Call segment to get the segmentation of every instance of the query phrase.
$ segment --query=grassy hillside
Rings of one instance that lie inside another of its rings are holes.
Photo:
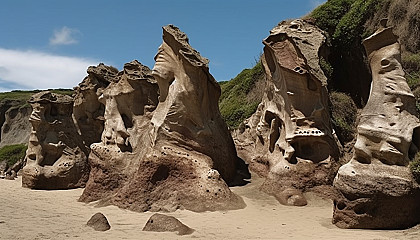
[[[222,116],[230,129],[237,128],[242,121],[249,117],[255,112],[258,105],[261,101],[262,95],[257,93],[252,94],[256,87],[257,82],[264,79],[263,67],[259,61],[252,69],[245,69],[243,71],[230,81],[220,82],[222,93],[219,102],[219,107]]]
[[[17,162],[18,161],[24,158],[26,153],[27,147],[25,144],[17,144],[13,145],[10,145],[0,148],[0,162],[5,161],[7,161],[8,165],[11,166]]]
[[[332,68],[332,71],[329,88],[334,90],[348,93],[358,105],[359,107],[363,107],[368,98],[371,78],[366,62],[366,57],[364,49],[362,45],[362,40],[373,33],[379,26],[380,19],[384,18],[388,18],[388,26],[394,26],[394,31],[399,37],[402,47],[402,65],[406,72],[407,81],[415,94],[420,97],[420,51],[420,5],[418,1],[404,0],[330,0],[316,9],[307,17],[313,20],[316,25],[328,33],[330,41],[330,56],[328,61]]]
[[[319,27],[328,33],[330,42],[330,55],[328,60],[324,65],[329,66],[332,71],[330,75],[329,84],[333,123],[339,138],[342,142],[351,141],[354,135],[355,110],[348,96],[352,98],[360,109],[368,99],[370,88],[371,77],[364,48],[361,41],[370,35],[378,29],[380,20],[388,17],[388,26],[392,26],[394,33],[398,35],[402,48],[402,64],[405,71],[407,81],[417,100],[417,110],[420,114],[420,14],[420,6],[419,2],[407,0],[330,0],[315,9],[308,17]]]
[[[32,95],[36,93],[43,91],[41,90],[33,90],[29,91],[17,90],[13,90],[15,91],[7,92],[0,92],[0,102],[8,100],[15,100],[20,101],[22,105],[25,105]],[[72,95],[74,91],[71,89],[49,89],[49,91],[60,94],[68,95]]]

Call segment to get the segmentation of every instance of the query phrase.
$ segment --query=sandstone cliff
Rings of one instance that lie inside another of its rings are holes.
[[[372,85],[369,100],[362,111],[357,129],[358,131],[357,140],[354,146],[355,150],[352,160],[340,168],[333,184],[343,195],[334,201],[334,212],[333,221],[337,226],[345,228],[360,228],[395,229],[411,227],[420,222],[420,187],[413,177],[408,166],[409,160],[418,152],[420,145],[420,121],[416,116],[415,99],[407,84],[401,64],[400,45],[391,28],[386,28],[386,21],[383,21],[383,26],[370,37],[364,40],[364,45],[369,58],[370,67],[372,71]]]
[[[263,41],[265,46],[262,61],[266,75],[266,82],[263,99],[255,114],[245,121],[245,125],[236,132],[236,144],[241,157],[249,162],[251,169],[266,177],[266,181],[262,187],[263,190],[276,196],[283,204],[300,205],[305,203],[298,190],[304,190],[318,185],[331,184],[338,167],[339,150],[330,121],[328,102],[327,79],[320,67],[319,62],[326,39],[324,33],[315,26],[300,19],[282,22],[270,32],[270,36]],[[300,200],[287,200],[291,198]]]
[[[163,42],[158,51],[155,65],[152,73],[148,68],[136,63],[126,64],[118,82],[111,83],[103,92],[102,100],[105,104],[105,126],[101,143],[93,144],[89,160],[92,168],[89,180],[80,200],[87,202],[99,200],[136,211],[174,211],[180,207],[195,211],[233,209],[245,206],[241,198],[232,193],[226,184],[234,181],[239,162],[232,139],[220,115],[218,107],[218,99],[220,95],[220,87],[209,72],[208,61],[189,45],[187,36],[176,27],[170,25],[163,27]]]
[[[29,120],[29,116],[32,110],[30,106],[18,100],[14,101],[7,100],[1,102],[0,110],[0,119],[1,133],[0,147],[8,145],[16,144],[27,143],[29,139],[30,127]]]
[[[71,96],[55,94],[47,91],[38,93],[32,96],[29,102],[32,106],[33,110],[29,119],[32,127],[26,157],[26,165],[22,170],[22,186],[37,189],[65,189],[84,186],[88,176],[89,168],[87,161],[89,150],[84,144],[80,136],[77,132],[72,116],[73,104],[73,100]]]

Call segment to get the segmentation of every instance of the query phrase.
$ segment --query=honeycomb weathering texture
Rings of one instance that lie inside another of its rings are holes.
[[[231,192],[226,182],[230,183],[234,181],[239,160],[230,134],[219,113],[218,104],[220,93],[220,87],[209,72],[208,61],[189,45],[187,36],[176,27],[171,25],[163,27],[163,42],[158,51],[156,62],[152,72],[144,67],[136,71],[140,77],[134,78],[127,77],[135,71],[126,65],[119,81],[111,84],[104,90],[101,100],[105,105],[105,125],[101,142],[92,145],[92,152],[88,158],[92,168],[89,180],[80,200],[87,202],[99,200],[135,211],[173,211],[179,208],[184,208],[195,211],[234,209],[244,207],[243,200]]]
[[[382,27],[363,42],[367,53],[372,74],[372,80],[371,93],[368,101],[360,116],[357,139],[354,147],[355,151],[352,160],[340,168],[334,181],[334,186],[340,191],[341,196],[334,200],[334,207],[333,222],[338,226],[344,228],[361,228],[394,229],[411,227],[420,222],[420,212],[419,208],[420,196],[420,189],[413,177],[408,167],[409,158],[418,152],[420,135],[419,129],[420,123],[416,115],[415,100],[405,79],[401,63],[400,45],[398,41],[398,37],[393,34],[392,28]]]
[[[331,184],[338,167],[337,161],[339,156],[338,142],[333,134],[329,113],[327,85],[327,79],[320,67],[319,62],[325,43],[326,37],[322,31],[310,23],[298,19],[293,21],[284,21],[271,30],[270,34],[263,42],[265,46],[262,61],[266,75],[266,84],[263,99],[256,112],[245,122],[237,136],[237,144],[241,157],[247,159],[253,169],[268,178],[261,189],[276,196],[284,204],[284,195],[301,200],[295,202],[291,201],[289,205],[301,205],[306,202],[298,192],[317,185]],[[289,194],[293,191],[297,194]]]
[[[72,117],[73,99],[69,96],[56,94],[49,92],[41,92],[32,96],[29,102],[32,106],[33,110],[29,120],[32,126],[32,130],[29,139],[28,149],[26,155],[26,165],[22,171],[22,186],[37,189],[65,189],[79,187],[83,187],[87,181],[89,170],[87,161],[88,151],[81,137],[77,132]]]

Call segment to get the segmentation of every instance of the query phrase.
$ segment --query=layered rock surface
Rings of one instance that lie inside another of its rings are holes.
[[[340,168],[334,182],[334,186],[341,192],[342,196],[334,201],[334,209],[333,222],[338,226],[344,228],[366,228],[389,229],[407,228],[420,222],[420,189],[407,166],[409,161],[418,151],[420,144],[420,122],[416,116],[415,99],[407,84],[401,64],[400,46],[397,36],[393,34],[392,28],[387,28],[383,22],[383,27],[363,42],[369,58],[369,62],[372,73],[372,85],[369,100],[361,113],[354,155],[351,161]]]
[[[135,173],[150,143],[149,131],[152,112],[156,107],[158,100],[158,87],[155,81],[151,75],[151,70],[137,62],[125,65],[119,81],[112,82],[109,87],[104,90],[100,100],[105,105],[105,112],[104,116],[105,122],[104,130],[99,143],[90,145],[92,151],[89,157],[91,168],[90,178],[85,190],[80,200],[85,201],[92,201],[102,199],[108,196],[111,196],[121,189]],[[133,71],[137,72],[134,76],[129,74]]]
[[[31,106],[27,105],[19,105],[8,108],[4,115],[5,119],[1,127],[1,136],[0,147],[8,145],[26,143],[28,142],[31,130],[31,126],[29,122],[29,117],[32,111]]]
[[[100,142],[101,135],[104,128],[104,103],[100,102],[99,98],[102,94],[104,89],[112,82],[118,81],[118,70],[101,63],[97,66],[92,66],[87,69],[88,76],[75,88],[75,93],[72,97],[48,92],[44,92],[33,95],[29,101],[32,106],[33,110],[29,118],[32,128],[30,135],[28,149],[26,156],[26,166],[23,172],[23,180],[22,185],[29,188],[44,189],[65,189],[85,186],[88,178],[90,168],[87,161],[90,150],[90,145],[95,142]],[[2,129],[7,127],[6,122]],[[10,125],[15,127],[16,123]]]
[[[242,199],[232,193],[226,183],[234,181],[238,161],[234,145],[226,126],[221,118],[218,108],[218,99],[220,95],[220,87],[210,74],[208,68],[208,61],[189,45],[187,36],[176,27],[170,25],[163,28],[163,42],[159,49],[153,71],[154,79],[150,76],[151,72],[145,68],[137,72],[138,76],[131,79],[127,73],[136,71],[125,69],[119,82],[111,85],[104,91],[103,98],[106,104],[105,117],[105,127],[101,143],[93,144],[91,154],[89,158],[92,168],[88,184],[80,200],[87,202],[99,200],[136,211],[157,210],[173,211],[179,208],[184,208],[196,211],[231,209],[239,208],[244,206]],[[156,94],[159,86],[159,100]]]
[[[195,229],[192,229],[184,224],[174,217],[173,216],[169,216],[157,213],[155,213],[155,214],[151,216],[149,220],[147,222],[142,231],[163,232],[177,232],[178,235],[188,235],[193,233]]]
[[[269,37],[263,41],[265,46],[262,61],[266,74],[266,84],[263,99],[256,112],[242,125],[236,138],[237,148],[240,156],[248,161],[252,169],[267,178],[262,188],[265,191],[278,197],[280,202],[291,205],[301,205],[306,202],[297,190],[303,190],[318,185],[331,184],[338,167],[337,161],[339,156],[338,144],[333,134],[328,109],[327,79],[320,67],[319,60],[323,52],[326,38],[323,32],[310,23],[298,19],[293,21],[283,21],[271,31]],[[290,201],[284,198],[292,198]],[[293,192],[297,194],[289,194]]]
[[[75,88],[74,104],[73,109],[73,117],[76,124],[77,130],[81,136],[82,136],[86,146],[90,146],[93,143],[100,142],[101,137],[104,127],[104,104],[99,101],[99,97],[102,95],[103,91],[111,82],[116,81],[116,75],[118,74],[118,70],[110,66],[107,66],[101,63],[97,66],[90,66],[87,70],[88,76],[84,78],[82,82]]]
[[[84,186],[88,176],[89,171],[89,167],[87,163],[88,150],[85,146],[80,136],[77,132],[72,118],[73,100],[70,96],[56,94],[49,92],[41,92],[32,96],[29,102],[32,106],[33,110],[29,120],[32,126],[26,158],[26,165],[22,171],[22,186],[37,189],[64,189]]]

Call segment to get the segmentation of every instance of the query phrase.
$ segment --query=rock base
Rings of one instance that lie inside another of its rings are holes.
[[[403,229],[411,227],[420,222],[420,189],[418,184],[414,181],[408,167],[401,166],[378,164],[362,164],[354,160],[340,168],[333,185],[340,191],[341,195],[334,200],[333,224],[341,228],[383,229]]]

